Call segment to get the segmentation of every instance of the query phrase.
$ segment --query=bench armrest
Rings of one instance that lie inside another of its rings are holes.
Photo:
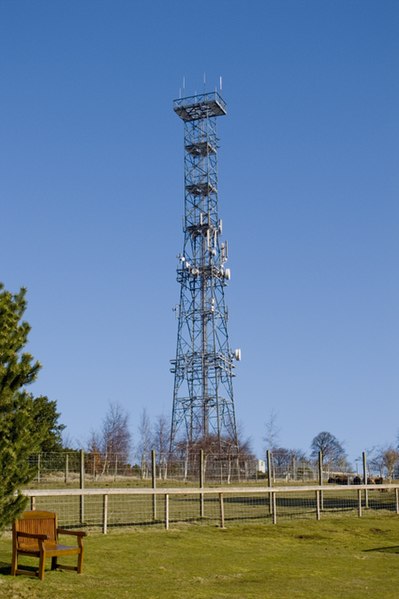
[[[57,533],[60,534],[71,535],[79,537],[83,537],[87,536],[87,533],[83,531],[75,531],[67,529],[59,528],[57,528]]]

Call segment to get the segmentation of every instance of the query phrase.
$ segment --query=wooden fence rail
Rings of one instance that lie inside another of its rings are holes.
[[[76,524],[85,525],[84,499],[89,497],[98,496],[102,497],[102,530],[105,535],[108,529],[109,519],[109,496],[150,496],[149,500],[152,504],[152,516],[154,521],[162,521],[167,530],[170,525],[170,497],[189,496],[198,501],[199,510],[198,514],[200,518],[204,518],[204,498],[213,496],[219,503],[219,522],[221,527],[225,528],[226,514],[225,503],[227,498],[245,496],[264,497],[264,503],[268,508],[268,515],[276,525],[278,514],[278,499],[287,496],[297,500],[306,493],[310,493],[314,498],[314,516],[319,521],[325,508],[326,497],[352,494],[356,497],[358,517],[364,515],[364,509],[369,507],[369,492],[393,493],[395,498],[391,511],[399,513],[399,484],[365,484],[360,485],[324,485],[265,487],[233,487],[229,486],[166,488],[98,488],[64,489],[34,489],[24,490],[23,494],[30,499],[31,509],[35,509],[37,498],[54,498],[55,508],[56,509],[57,498],[76,497],[80,498],[79,520]],[[164,509],[162,518],[158,518],[156,508],[157,504],[156,497],[164,497]]]

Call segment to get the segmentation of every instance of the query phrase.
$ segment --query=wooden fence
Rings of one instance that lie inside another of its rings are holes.
[[[84,526],[101,526],[102,532],[106,535],[112,515],[112,526],[122,526],[140,524],[162,524],[167,530],[171,523],[199,520],[216,520],[223,529],[227,520],[270,519],[275,525],[279,517],[293,517],[298,516],[313,517],[319,520],[325,514],[343,511],[349,511],[361,517],[366,510],[380,509],[399,514],[399,484],[366,485],[326,485],[267,487],[240,487],[222,486],[218,487],[152,488],[31,489],[25,490],[24,495],[30,498],[31,509],[51,509],[66,512],[62,517],[69,525]],[[135,503],[139,497],[146,513],[140,517]],[[68,499],[75,502],[66,511],[64,502]],[[174,502],[174,513],[172,518],[170,511],[171,500]],[[94,512],[94,502],[96,506],[96,517],[89,513],[90,509]],[[128,506],[122,514],[119,506]],[[115,503],[115,498],[119,498],[119,504]],[[114,516],[119,509],[119,517]],[[110,500],[114,502],[110,508]]]

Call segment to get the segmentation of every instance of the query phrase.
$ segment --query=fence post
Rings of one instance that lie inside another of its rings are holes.
[[[65,456],[65,476],[64,478],[65,484],[68,484],[69,470],[69,455],[66,451]]]
[[[277,507],[276,497],[276,493],[274,490],[272,493],[272,500],[273,512],[272,510],[273,518],[272,520],[274,525],[275,524],[277,523],[277,512],[276,505]]]
[[[321,491],[317,489],[316,494],[316,516],[317,520],[320,520],[321,518],[321,512],[320,495]]]
[[[323,454],[321,450],[319,451],[318,460],[318,482],[320,486],[323,485]]]
[[[84,450],[80,450],[80,488],[83,492],[85,483],[85,479],[84,456]],[[83,493],[80,496],[80,523],[83,524],[85,519],[84,501],[84,497]]]
[[[358,491],[358,516],[361,517],[362,515],[362,492],[360,488]]]
[[[367,471],[367,461],[366,452],[364,451],[362,452],[363,470],[363,481],[366,486],[368,482]],[[365,508],[369,508],[368,501],[368,491],[369,490],[365,489]]]
[[[225,523],[224,504],[223,493],[219,493],[220,512],[220,520],[221,528],[224,529],[225,527]]]
[[[168,530],[169,528],[169,495],[167,494],[165,494],[165,529]]]
[[[318,470],[319,485],[322,486],[323,484],[323,454],[321,450],[319,451]],[[324,494],[322,490],[320,493],[320,509],[324,511]]]
[[[186,447],[185,459],[184,464],[184,482],[186,482],[188,475],[188,462],[189,458],[188,453],[188,447]]]
[[[37,480],[38,484],[40,483],[41,475],[41,455],[42,454],[38,453],[37,460]]]
[[[108,495],[106,494],[104,494],[103,499],[103,534],[107,534],[108,511]]]
[[[200,459],[199,480],[199,486],[201,490],[204,486],[204,453],[202,448],[200,451]],[[204,493],[200,493],[200,517],[204,519]]]
[[[397,486],[395,489],[395,494],[396,510],[396,514],[399,514],[399,490]]]
[[[34,511],[36,508],[36,500],[35,496],[31,496],[30,501],[30,506],[32,511]]]
[[[115,454],[114,469],[114,481],[118,480],[117,479],[118,467],[118,456],[119,455]]]
[[[267,459],[268,479],[268,486],[272,488],[272,460],[271,451],[267,449]],[[273,494],[269,493],[269,513],[273,515],[273,504],[272,495]]]
[[[156,457],[155,450],[151,450],[151,465],[152,483],[152,487],[155,491],[156,487]],[[152,502],[153,520],[157,520],[157,498],[155,492],[152,496]]]

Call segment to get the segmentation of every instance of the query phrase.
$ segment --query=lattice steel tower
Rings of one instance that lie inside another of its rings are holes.
[[[177,280],[180,284],[180,302],[178,308],[178,328],[176,358],[171,361],[174,378],[173,407],[171,429],[171,449],[176,448],[179,443],[191,447],[202,445],[220,452],[237,450],[237,434],[232,382],[235,360],[240,359],[240,350],[230,351],[227,327],[228,315],[223,291],[230,277],[230,270],[224,266],[228,257],[227,242],[221,242],[222,223],[218,215],[218,194],[217,161],[218,140],[216,130],[216,118],[226,114],[226,104],[217,91],[174,100],[174,111],[184,122],[184,179],[185,187],[184,238],[183,251],[178,257]]]

